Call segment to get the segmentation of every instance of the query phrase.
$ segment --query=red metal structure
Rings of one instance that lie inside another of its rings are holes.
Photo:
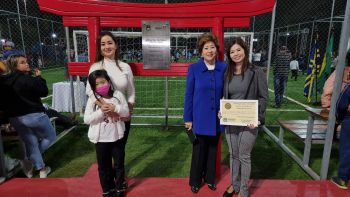
[[[211,28],[213,33],[217,35],[220,46],[224,46],[224,27],[242,28],[241,27],[250,27],[250,17],[271,12],[275,4],[275,0],[210,0],[202,2],[184,3],[159,4],[113,2],[99,0],[37,0],[41,10],[62,16],[64,25],[71,26],[87,27],[89,35],[89,57],[90,61],[95,59],[96,44],[95,41],[102,27],[141,27],[141,20],[156,20],[169,21],[171,28]],[[141,63],[129,63],[135,76],[186,76],[188,63],[172,63],[170,69],[162,70],[144,70]],[[68,70],[71,75],[78,75],[82,76],[87,75],[90,66],[93,62],[71,62],[68,65]],[[218,178],[220,175],[220,168],[221,154],[218,154],[217,162],[218,166],[217,172]],[[223,47],[221,47],[219,53],[219,59],[223,60]],[[221,148],[218,148],[218,152],[221,153]]]
[[[276,0],[214,0],[202,2],[186,3],[160,4],[132,3],[116,2],[112,2],[100,0],[37,0],[41,10],[63,16],[63,22],[65,26],[86,26],[89,33],[89,43],[90,49],[89,60],[93,61],[95,57],[95,41],[102,27],[141,27],[141,20],[156,20],[169,21],[172,28],[212,28],[212,32],[218,35],[220,46],[223,46],[223,33],[225,27],[249,27],[250,23],[250,17],[261,14],[271,12]],[[143,76],[186,76],[188,63],[172,63],[169,70],[146,70],[142,69],[142,63],[131,63],[134,75]],[[70,62],[68,66],[70,75],[86,75],[92,62]],[[223,48],[220,49],[220,59],[223,59]]]

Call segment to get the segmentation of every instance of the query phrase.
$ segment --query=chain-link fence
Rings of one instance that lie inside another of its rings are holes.
[[[272,20],[272,13],[251,17],[250,27],[244,28],[225,28],[225,47],[233,36],[242,36],[238,33],[247,32],[246,40],[251,49],[251,59],[254,64],[264,68],[268,73],[269,89],[270,93],[269,102],[269,109],[274,111],[274,107],[285,110],[302,111],[305,106],[309,104],[304,94],[305,79],[308,75],[307,70],[314,40],[317,36],[321,56],[323,57],[330,35],[333,31],[334,39],[333,51],[337,51],[344,12],[345,0],[324,1],[298,1],[277,1],[276,14],[274,22],[274,28],[271,59],[268,59],[269,51],[269,44]],[[0,36],[3,41],[10,40],[14,42],[16,48],[26,53],[32,66],[42,67],[64,66],[66,61],[66,49],[64,30],[60,17],[39,11],[36,1],[16,0],[2,0],[0,4]],[[195,62],[199,56],[196,44],[197,38],[201,33],[211,31],[209,28],[171,28],[171,54],[172,62]],[[163,114],[164,99],[157,100],[151,97],[165,91],[165,79],[161,77],[136,77],[137,93],[144,96],[137,98],[145,98],[148,102],[137,101],[145,105],[140,107],[140,113],[157,116]],[[120,50],[120,59],[127,62],[142,62],[142,41],[140,28],[125,28],[116,27],[101,29],[114,32],[118,38]],[[88,36],[86,27],[69,27],[71,48],[70,55],[72,61],[79,62],[89,62]],[[176,110],[170,114],[181,118],[182,111],[184,86],[185,77],[169,78],[169,86],[176,88],[175,101],[171,101],[169,105]],[[205,1],[204,0],[109,0],[117,2],[148,3],[183,3]],[[283,45],[288,51],[289,57],[281,61],[277,60],[279,50]],[[294,59],[298,61],[298,68],[291,78],[290,61]],[[310,97],[312,102],[319,102],[321,91],[316,92],[314,88]],[[151,113],[142,113],[152,106],[156,109],[151,109]],[[166,95],[172,95],[172,90],[168,89]],[[159,92],[149,92],[151,88]],[[153,83],[142,81],[150,79]],[[158,80],[160,84],[151,84],[156,82]],[[316,82],[314,86],[322,85]],[[153,113],[157,109],[159,113]],[[322,91],[321,87],[316,88]]]
[[[64,66],[66,57],[65,48],[66,47],[65,42],[64,28],[60,17],[41,12],[38,7],[36,1],[18,0],[4,0],[0,2],[0,27],[1,49],[0,53],[1,55],[1,59],[7,58],[2,55],[6,55],[6,51],[3,46],[8,41],[15,43],[13,48],[27,55],[29,63],[32,67],[46,68],[51,67],[60,67]]]
[[[311,54],[315,45],[316,39],[320,57],[320,66],[321,68],[329,38],[333,35],[334,37],[333,47],[334,57],[335,59],[339,44],[340,34],[345,11],[345,1],[341,0],[336,0],[332,1],[294,1],[277,1],[276,13],[272,46],[271,64],[267,65],[271,22],[272,21],[271,14],[252,17],[252,22],[251,29],[254,33],[254,47],[253,62],[257,65],[262,66],[270,66],[268,76],[270,94],[269,101],[269,107],[280,109],[300,111],[307,105],[315,104],[319,106],[320,98],[322,92],[323,84],[316,75],[321,73],[321,69],[316,70],[313,74],[311,88],[304,88],[306,78],[310,76],[307,69],[312,58]],[[297,61],[291,63],[292,59]]]
[[[277,119],[306,119],[308,115],[303,108],[315,103],[318,107],[323,86],[321,74],[324,66],[328,66],[323,62],[327,46],[333,54],[333,60],[329,65],[335,68],[346,4],[346,0],[300,0],[288,1],[276,0],[275,18],[272,13],[251,17],[250,26],[245,28],[224,28],[224,44],[225,50],[232,37],[239,36],[244,38],[250,49],[250,58],[254,65],[261,67],[265,70],[268,77],[269,95],[266,123],[273,133],[277,133]],[[44,68],[65,66],[68,58],[65,52],[69,52],[70,61],[77,62],[89,62],[89,45],[87,27],[70,27],[68,31],[71,45],[70,50],[66,50],[65,31],[60,17],[40,11],[36,1],[18,0],[1,0],[0,5],[0,37],[2,42],[11,41],[15,43],[15,48],[21,51],[27,55],[31,66]],[[151,77],[135,76],[136,92],[136,106],[134,113],[133,123],[148,123],[165,124],[183,124],[182,117],[186,77]],[[195,62],[200,56],[196,47],[198,36],[204,32],[210,32],[211,28],[171,28],[171,62]],[[142,37],[140,28],[113,27],[100,29],[113,32],[118,39],[120,52],[120,60],[127,62],[142,62]],[[107,1],[155,4],[188,3],[210,0],[105,0]],[[74,102],[83,107],[86,98],[83,91],[84,87],[80,87],[81,82],[77,89]],[[69,83],[56,84],[56,86],[61,85],[63,90],[68,90]],[[308,157],[306,162],[300,165],[304,167],[308,165]],[[0,54],[5,53],[2,46]],[[57,100],[64,102],[62,98]]]

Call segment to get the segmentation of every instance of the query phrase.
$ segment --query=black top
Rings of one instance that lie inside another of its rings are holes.
[[[41,76],[34,77],[29,74],[21,72],[14,72],[9,74],[4,75],[0,75],[0,89],[1,91],[0,110],[4,111],[8,117],[15,117],[37,112],[43,112],[46,110],[43,106],[40,98],[48,95],[48,88],[46,84],[46,80],[40,77]]]
[[[275,76],[288,76],[290,66],[289,66],[291,59],[291,53],[290,53],[286,51],[281,51],[279,52],[278,52],[274,60],[274,63],[273,72]]]

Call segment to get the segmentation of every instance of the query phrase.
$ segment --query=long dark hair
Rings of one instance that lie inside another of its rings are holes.
[[[236,70],[236,63],[234,62],[233,61],[230,56],[230,50],[233,45],[237,44],[243,48],[245,55],[244,59],[243,60],[241,76],[242,74],[242,80],[244,77],[244,73],[248,68],[253,66],[249,61],[249,52],[248,47],[244,40],[242,38],[238,37],[234,37],[226,51],[226,53],[228,61],[228,65],[227,69],[225,73],[225,80],[231,81],[230,80],[232,79],[233,75]]]
[[[115,56],[115,60],[117,67],[121,70],[122,70],[118,63],[119,57],[119,51],[118,42],[116,38],[112,33],[108,31],[105,31],[100,33],[96,41],[96,54],[95,61],[93,62],[98,62],[102,61],[102,65],[103,63],[104,56],[102,55],[101,46],[101,41],[102,37],[107,36],[111,37],[115,44],[117,48],[116,47]]]
[[[110,84],[110,88],[108,94],[108,96],[113,97],[114,89],[109,76],[106,71],[107,70],[96,70],[90,73],[88,77],[88,81],[95,97],[98,101],[98,98],[96,94],[96,79],[99,78],[105,78]]]

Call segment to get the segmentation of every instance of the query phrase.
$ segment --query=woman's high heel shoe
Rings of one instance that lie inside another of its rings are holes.
[[[208,188],[214,191],[216,190],[216,185],[214,184],[208,184]]]
[[[192,193],[198,193],[199,189],[199,187],[193,186],[191,186],[191,189]]]
[[[235,194],[238,194],[240,192],[236,192],[233,188],[232,192],[228,192],[228,190],[231,189],[229,188],[233,186],[229,186],[226,190],[223,195],[223,197],[231,197]]]

